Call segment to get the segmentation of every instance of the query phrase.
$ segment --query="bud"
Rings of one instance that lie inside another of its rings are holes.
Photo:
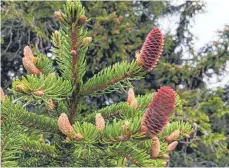
[[[162,166],[166,167],[167,163],[167,161],[164,161],[162,164]]]
[[[62,15],[61,12],[56,11],[54,14],[55,16],[58,20],[58,21],[62,21],[63,17],[62,19]]]
[[[163,154],[161,158],[164,159],[170,159],[170,158],[169,154]]]
[[[148,34],[142,47],[140,56],[138,58],[139,65],[142,61],[143,65],[143,68],[148,71],[149,71],[153,70],[157,63],[162,53],[163,45],[164,42],[162,33],[161,32],[157,27],[156,29],[154,29]]]
[[[179,137],[180,133],[180,130],[175,130],[177,131],[172,132],[170,135],[165,137],[165,139],[167,142],[171,142],[175,140]]]
[[[142,66],[144,64],[140,57],[141,56],[140,51],[141,50],[137,50],[135,53],[135,54],[137,65]]]
[[[159,154],[160,150],[160,142],[158,138],[154,136],[153,138],[152,136],[152,158],[157,158]]]
[[[75,140],[81,140],[85,138],[80,134],[80,133],[76,133],[74,137]]]
[[[123,126],[122,127],[124,137],[125,136],[129,136],[130,133],[129,128],[129,121],[125,121]]]
[[[96,128],[98,131],[102,131],[104,129],[105,125],[105,121],[103,117],[102,117],[100,113],[96,114],[96,119],[95,120],[96,124]]]
[[[55,105],[52,100],[53,99],[48,99],[48,111],[55,109]]]
[[[4,103],[5,99],[5,94],[2,88],[0,86],[0,91],[1,89],[0,93],[1,95],[0,94],[0,98]]]
[[[25,92],[26,90],[26,86],[23,84],[20,84],[16,85],[16,91],[21,92]]]
[[[190,135],[186,134],[184,134],[185,139],[186,138],[190,138]]]
[[[83,44],[90,45],[91,41],[92,41],[92,37],[85,37],[83,40]]]
[[[49,76],[46,77],[56,77],[56,76],[55,72],[53,72],[47,75]]]
[[[175,149],[178,144],[178,143],[179,142],[175,141],[171,143],[167,146],[167,151],[173,151]]]
[[[59,115],[58,124],[59,130],[65,135],[71,137],[75,137],[76,135],[76,133],[70,123],[68,117],[65,113],[61,113],[60,117]]]
[[[116,34],[118,34],[116,35],[120,34],[120,31],[116,29],[111,33]]]
[[[113,21],[115,23],[120,24],[121,22],[122,21],[118,18],[114,18]]]
[[[34,56],[30,47],[29,46],[25,46],[24,49],[24,57],[25,57],[31,60],[32,61],[34,57]]]
[[[42,89],[43,90],[34,91],[33,94],[37,96],[41,96],[39,97],[44,96],[44,90]]]
[[[76,56],[77,54],[76,50],[71,50],[71,54],[72,56]]]
[[[87,19],[88,18],[84,15],[82,15],[79,20],[79,24],[81,25],[86,23]]]
[[[57,39],[59,36],[59,31],[55,30],[55,32],[54,32]]]
[[[127,103],[134,108],[137,108],[138,107],[138,103],[136,97],[135,99],[135,94],[133,88],[130,88],[128,92],[128,96]]]
[[[23,57],[22,60],[24,67],[28,72],[35,75],[39,75],[41,72],[34,64],[29,58],[25,57]]]

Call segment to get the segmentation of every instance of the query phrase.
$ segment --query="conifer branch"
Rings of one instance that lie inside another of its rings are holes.
[[[22,144],[22,148],[24,151],[33,152],[31,153],[36,153],[50,157],[55,158],[57,157],[57,154],[55,150],[56,150],[55,147],[50,145],[41,143],[35,140],[31,140],[27,137],[24,136],[23,139]]]
[[[9,100],[5,102],[2,107],[2,116],[7,119],[9,118],[13,118],[15,122],[28,127],[45,131],[49,131],[54,133],[58,133],[59,132],[57,124],[57,120],[41,115],[37,115],[36,113],[25,111],[27,110],[23,107],[22,106],[21,102],[17,102],[17,104],[14,104],[9,101],[11,100]]]
[[[128,81],[131,80],[137,80],[142,79],[145,73],[140,66],[137,65],[136,61],[132,61],[131,63],[127,63],[126,61],[122,61],[124,62],[114,64],[113,66],[105,68],[97,74],[95,75],[86,82],[82,87],[79,93],[82,95],[87,95],[92,94],[96,95],[97,94],[101,94],[107,91],[107,92],[111,92],[116,91],[120,88],[122,88],[118,85],[121,85],[123,88],[126,84],[127,86],[129,85]],[[122,81],[124,85],[121,84]],[[102,92],[100,93],[95,93],[97,92]]]

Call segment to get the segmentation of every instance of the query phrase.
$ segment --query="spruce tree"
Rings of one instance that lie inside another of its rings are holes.
[[[180,111],[182,104],[180,98],[172,88],[164,86],[154,92],[144,95],[135,96],[134,87],[130,82],[144,78],[146,74],[154,69],[162,53],[164,40],[161,32],[158,28],[154,28],[147,35],[140,51],[136,53],[136,59],[129,62],[125,61],[119,62],[111,66],[106,67],[85,82],[84,77],[87,70],[85,55],[93,38],[87,36],[87,30],[84,26],[90,19],[86,17],[84,9],[81,3],[77,1],[73,2],[68,1],[64,6],[63,11],[56,11],[55,15],[60,24],[60,29],[52,34],[52,41],[53,45],[52,52],[58,65],[56,70],[51,59],[40,53],[34,53],[28,45],[24,49],[23,65],[28,73],[20,79],[14,80],[11,88],[12,96],[6,96],[1,88],[2,115],[1,120],[1,166],[54,166],[58,167],[91,166],[165,166],[169,160],[169,155],[176,147],[179,139],[188,138],[193,131],[191,125],[174,117],[174,111]],[[116,92],[127,95],[127,101],[113,104],[93,112],[84,110],[84,104],[90,105],[90,98],[99,97],[104,94]]]

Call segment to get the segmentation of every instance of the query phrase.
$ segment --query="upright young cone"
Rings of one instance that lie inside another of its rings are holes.
[[[149,71],[153,70],[153,69],[156,65],[162,53],[164,40],[163,41],[163,36],[161,32],[158,28],[156,28],[152,30],[147,36],[140,52],[140,55],[136,55],[137,59],[137,63],[140,65],[142,65],[145,70]]]
[[[100,113],[96,114],[96,119],[95,120],[96,124],[96,128],[98,131],[102,131],[104,129],[105,125],[105,121],[103,117],[102,117]]]
[[[77,134],[76,133],[70,123],[68,117],[65,113],[61,113],[61,115],[59,117],[58,122],[59,130],[65,135],[69,137],[73,137]]]
[[[129,123],[130,125],[129,121],[125,121],[123,126],[122,127],[124,137],[125,136],[129,136],[130,133],[129,128]]]
[[[22,60],[24,66],[26,70],[30,73],[35,75],[39,75],[41,72],[34,64],[32,60],[29,59],[31,58],[23,57]]]
[[[2,101],[5,101],[5,94],[2,88],[0,86],[0,95],[1,93],[0,97]]]
[[[153,137],[152,138],[152,154],[151,152],[152,158],[157,158],[159,154],[160,150],[160,143],[159,139],[155,136]]]
[[[44,96],[44,90],[43,89],[33,92],[34,95],[39,96]]]
[[[133,88],[130,88],[128,92],[128,96],[127,103],[131,106],[135,108],[139,107],[138,106],[138,103],[136,97],[135,99],[135,94]]]
[[[162,131],[162,130],[168,122],[168,119],[169,117],[172,113],[175,106],[175,102],[176,94],[174,90],[169,87],[164,87],[160,88],[153,98],[153,99],[148,108],[143,118],[142,125],[142,127],[146,127],[147,128],[146,130],[148,134],[152,136],[155,135],[156,135]]]
[[[84,15],[82,15],[81,17],[80,15],[79,24],[81,25],[86,23],[87,19],[88,18]]]
[[[176,130],[169,135],[165,137],[165,139],[167,142],[171,142],[175,140],[179,137],[180,133],[180,130]]]
[[[175,141],[171,143],[167,146],[167,151],[173,151],[176,147],[178,145],[178,141]]]
[[[16,89],[18,92],[22,92],[22,93],[26,91],[27,89],[25,85],[23,84],[18,84],[17,86],[16,84]]]
[[[55,109],[55,104],[54,104],[52,99],[48,99],[48,111]]]
[[[24,57],[25,57],[31,60],[32,62],[34,58],[34,56],[30,47],[29,46],[25,46],[24,49]]]

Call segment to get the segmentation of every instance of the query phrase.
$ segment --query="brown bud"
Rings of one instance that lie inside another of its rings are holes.
[[[152,158],[157,158],[159,154],[160,150],[160,143],[159,139],[155,136],[153,137],[152,138]]]
[[[55,109],[55,105],[52,100],[53,99],[48,99],[48,111]]]
[[[116,34],[118,34],[116,35],[120,34],[120,31],[116,29],[111,33]]]
[[[30,58],[24,57],[23,56],[22,61],[24,66],[26,70],[30,73],[35,75],[39,75],[41,72],[34,64],[32,61],[33,60],[28,59]]]
[[[128,104],[134,108],[137,108],[138,107],[138,103],[136,97],[135,99],[135,94],[133,88],[130,88],[128,92],[128,99],[127,100]]]
[[[102,131],[104,129],[105,125],[105,121],[103,117],[102,117],[100,113],[96,114],[96,120],[95,118],[96,124],[96,128],[98,131]]]
[[[77,140],[81,140],[85,138],[80,134],[80,133],[76,133],[74,139]]]
[[[129,121],[125,121],[123,126],[122,127],[124,137],[125,136],[129,136],[130,132],[129,131]]]
[[[141,58],[140,50],[137,50],[135,53],[135,54],[137,65],[142,66],[144,64],[142,59]]]
[[[87,37],[83,39],[83,43],[87,45],[91,45],[90,44],[92,40],[92,37]]]
[[[5,94],[2,88],[0,86],[0,91],[1,89],[0,93],[1,95],[0,94],[0,98],[4,103],[5,99]]]
[[[175,130],[177,131],[172,132],[170,135],[165,137],[165,139],[167,142],[171,142],[175,140],[179,137],[180,133],[180,130]]]
[[[76,56],[77,54],[76,50],[71,50],[71,54],[72,56]]]
[[[120,24],[121,23],[119,18],[114,18],[113,21],[115,23]]]
[[[71,137],[75,137],[77,135],[70,123],[68,117],[65,113],[61,113],[60,117],[59,115],[58,124],[59,130],[65,135]]]
[[[31,60],[32,61],[34,57],[34,56],[30,47],[29,46],[25,46],[24,49],[24,57],[25,57]]]
[[[170,159],[170,158],[169,154],[163,154],[161,158],[164,159]]]
[[[44,96],[44,90],[37,90],[39,91],[34,91],[33,94],[37,96],[41,96],[39,97]]]
[[[185,139],[186,138],[190,138],[190,135],[188,134],[184,134]]]
[[[166,166],[168,162],[166,161],[165,160],[162,164],[162,166],[166,167],[164,166]]]
[[[19,92],[25,92],[26,90],[26,86],[23,84],[20,84],[16,85],[16,90]]]
[[[79,20],[79,24],[81,25],[86,23],[87,19],[88,18],[84,15],[82,15]]]
[[[167,151],[173,151],[175,149],[178,144],[178,143],[179,142],[175,141],[171,143],[167,146]]]
[[[59,31],[55,30],[55,32],[54,32],[56,37],[57,39],[59,35]]]
[[[61,12],[56,11],[54,14],[55,16],[58,20],[58,21],[62,21],[63,17],[62,19],[62,15]]]

